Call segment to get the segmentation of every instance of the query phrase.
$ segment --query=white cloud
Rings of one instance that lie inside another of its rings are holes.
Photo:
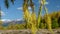
[[[4,16],[6,14],[2,11],[1,10],[1,15]]]
[[[45,2],[45,4],[50,4],[47,2]]]
[[[31,7],[28,7],[29,10],[31,10]]]
[[[23,7],[19,7],[16,9],[20,10],[23,10]],[[31,10],[31,7],[28,7],[29,10]]]
[[[24,9],[22,8],[24,7],[20,7],[16,9],[21,10]]]

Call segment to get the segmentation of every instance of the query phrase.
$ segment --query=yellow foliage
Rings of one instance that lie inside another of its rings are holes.
[[[32,16],[32,23],[31,21],[32,27],[31,28],[32,34],[36,34],[37,29],[36,24],[36,14],[32,12],[31,18]]]
[[[38,29],[39,27],[39,25],[41,20],[42,8],[42,3],[39,9],[38,16],[37,24],[38,22],[37,27]]]

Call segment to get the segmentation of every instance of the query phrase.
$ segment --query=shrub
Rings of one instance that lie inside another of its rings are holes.
[[[59,26],[57,19],[58,18],[52,18],[52,28],[58,28]]]

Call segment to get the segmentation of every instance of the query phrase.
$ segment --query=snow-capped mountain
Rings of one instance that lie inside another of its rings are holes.
[[[9,19],[3,19],[1,20],[3,23],[7,23],[13,21]]]
[[[2,19],[1,21],[4,23],[15,22],[22,22],[24,20],[18,19],[14,20],[8,19]]]
[[[24,21],[20,19],[12,20],[8,19],[4,19],[2,20],[1,20],[4,26],[6,25],[13,24],[20,24],[24,23]]]

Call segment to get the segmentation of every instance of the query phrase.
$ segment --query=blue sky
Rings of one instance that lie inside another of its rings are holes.
[[[2,12],[2,19],[14,19],[12,20],[18,19],[22,19],[23,17],[23,12],[22,8],[23,4],[23,0],[15,0],[14,5],[9,1],[10,5],[11,6],[7,9],[4,4],[4,0],[0,0],[0,4]],[[48,9],[49,14],[50,13],[54,11],[59,11],[60,9],[60,0],[46,0],[46,6]],[[38,11],[39,5],[40,5],[38,0],[33,0],[35,7],[35,11],[37,15]],[[42,15],[43,14],[45,13],[43,9]],[[29,11],[31,9],[29,6]]]

